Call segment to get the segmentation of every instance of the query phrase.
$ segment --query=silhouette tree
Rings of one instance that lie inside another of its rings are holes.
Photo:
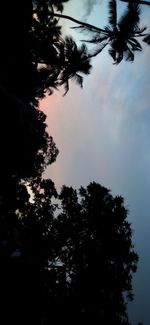
[[[93,34],[92,38],[88,40],[82,40],[82,41],[91,43],[96,44],[96,48],[90,53],[89,57],[93,57],[97,55],[108,45],[110,47],[108,51],[113,59],[115,64],[117,64],[121,62],[124,57],[128,61],[134,61],[134,52],[138,51],[142,51],[142,47],[137,38],[142,38],[142,40],[150,46],[150,34],[144,32],[146,29],[146,27],[139,27],[140,17],[140,8],[138,3],[128,3],[126,11],[117,22],[117,5],[116,0],[110,0],[108,4],[109,10],[109,25],[102,29],[97,27],[77,20],[73,18],[68,16],[55,13],[50,13],[54,17],[61,17],[73,21],[81,26],[73,27]]]
[[[39,178],[31,182],[31,187],[33,199],[31,203],[26,185],[16,182],[17,200],[16,206],[18,211],[12,212],[15,207],[13,202],[11,213],[13,216],[13,235],[2,237],[8,240],[5,246],[5,267],[2,272],[7,272],[7,289],[4,277],[0,279],[3,284],[1,293],[5,300],[5,307],[12,312],[6,314],[6,323],[11,322],[18,324],[49,324],[51,320],[75,324],[81,320],[84,324],[88,322],[106,324],[113,322],[117,325],[129,325],[127,310],[127,303],[129,299],[133,300],[132,285],[132,275],[136,270],[137,258],[132,241],[132,230],[127,218],[127,211],[122,197],[113,197],[109,190],[96,183],[91,183],[85,188],[81,187],[79,192],[64,185],[61,194],[57,194],[54,184],[51,180],[43,180]],[[7,294],[9,298],[6,303]],[[17,313],[15,306],[18,306]],[[16,293],[14,298],[14,289]]]
[[[0,190],[3,194],[3,186],[7,179],[14,177],[23,178],[31,177],[43,170],[46,161],[48,161],[49,145],[52,142],[46,131],[46,125],[45,121],[46,117],[37,107],[37,101],[35,95],[35,90],[34,79],[36,72],[31,60],[30,47],[30,41],[29,32],[31,28],[33,7],[32,9],[32,1],[28,0],[22,4],[22,15],[18,11],[21,2],[17,0],[14,2],[9,1],[9,6],[7,2],[2,1],[0,15],[0,32],[2,48],[0,54],[0,92],[2,107],[1,111],[0,134],[1,159],[0,166],[0,179],[1,181]],[[5,124],[5,133],[4,131]]]
[[[87,49],[85,44],[82,44],[82,46],[78,48],[72,37],[66,37],[64,41],[60,46],[60,53],[61,71],[59,79],[60,79],[60,84],[64,85],[65,90],[65,94],[68,92],[69,88],[69,79],[73,80],[82,87],[83,87],[83,77],[77,72],[81,72],[83,74],[89,74],[91,69],[91,66],[89,61]]]
[[[34,292],[36,297],[36,288],[34,278],[35,274],[34,269],[27,260],[24,255],[25,247],[24,237],[26,232],[17,212],[21,209],[27,213],[29,206],[29,195],[27,189],[27,183],[31,183],[40,178],[43,171],[49,163],[54,162],[58,154],[58,150],[52,138],[48,134],[46,130],[46,115],[38,109],[37,90],[37,85],[36,81],[37,71],[35,64],[31,61],[30,40],[30,33],[33,13],[32,2],[28,0],[22,3],[21,9],[20,7],[20,0],[1,2],[0,21],[1,50],[0,55],[0,68],[1,72],[0,77],[1,113],[0,128],[0,146],[1,150],[0,173],[0,256],[1,260],[0,279],[0,285],[1,289],[0,296],[2,302],[0,320],[1,324],[11,324],[15,323],[15,319],[20,319],[21,311],[26,315],[26,308],[32,310],[32,298]],[[28,321],[22,320],[21,323],[31,323],[28,312]],[[34,306],[38,303],[39,294]],[[28,291],[31,294],[27,297]],[[14,296],[16,292],[16,300]],[[19,12],[19,9],[24,11]]]
[[[68,80],[73,79],[78,82],[79,85],[82,86],[82,80],[84,78],[79,75],[79,71],[83,74],[89,74],[91,66],[87,51],[86,46],[82,46],[78,48],[75,42],[71,37],[69,38],[63,39],[61,35],[61,27],[57,25],[59,20],[49,14],[54,11],[54,8],[60,9],[56,2],[54,7],[53,2],[46,1],[44,2],[37,1],[34,6],[34,12],[31,32],[30,32],[32,60],[37,70],[37,74],[35,82],[37,85],[37,97],[43,97],[47,91],[50,95],[54,89],[52,88],[57,89],[60,85],[64,84],[65,92],[69,89],[69,85]]]
[[[20,178],[26,178],[35,177],[35,175],[41,173],[45,167],[50,162],[55,161],[58,152],[52,138],[46,131],[46,117],[43,112],[38,109],[37,91],[38,87],[38,72],[32,58],[30,44],[30,35],[32,23],[32,16],[33,12],[32,1],[28,0],[22,5],[23,12],[21,16],[17,10],[21,6],[19,0],[9,4],[2,2],[0,16],[0,32],[2,45],[2,49],[0,55],[0,67],[1,71],[0,78],[0,89],[1,101],[3,104],[3,108],[1,111],[0,138],[1,154],[1,172],[0,174],[2,187],[7,178],[14,176]],[[5,134],[3,127],[6,123]],[[7,27],[6,29],[6,18],[7,17]]]
[[[60,211],[53,221],[54,254],[52,259],[49,260],[49,270],[54,279],[49,296],[49,304],[52,308],[49,318],[55,318],[56,322],[62,320],[66,323],[76,323],[80,321],[84,323],[88,321],[95,323],[109,324],[110,322],[118,325],[129,324],[127,313],[127,303],[128,299],[133,299],[132,286],[131,282],[132,278],[132,273],[136,271],[137,255],[134,251],[131,237],[132,235],[131,227],[127,219],[127,211],[122,197],[112,197],[109,190],[96,183],[91,183],[85,188],[81,187],[78,195],[76,190],[63,186],[59,198],[61,202]]]
[[[0,321],[4,324],[38,324],[40,325],[43,319],[46,306],[47,290],[51,289],[46,281],[48,261],[51,257],[54,246],[52,241],[51,228],[55,206],[51,204],[51,199],[57,195],[54,185],[52,181],[41,181],[39,178],[32,181],[31,187],[36,201],[32,202],[29,199],[29,195],[25,184],[14,179],[12,185],[7,192],[8,196],[5,202],[3,201],[1,208],[6,218],[0,219],[1,225],[1,238],[0,242],[1,246],[1,260],[2,266],[0,272],[1,275],[0,280],[1,290],[0,295],[2,299]],[[48,212],[46,216],[45,211]],[[13,198],[12,196],[13,189]]]

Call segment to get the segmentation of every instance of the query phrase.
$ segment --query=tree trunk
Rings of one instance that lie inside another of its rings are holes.
[[[51,16],[60,18],[69,20],[75,23],[84,27],[85,27],[89,28],[98,32],[101,32],[107,34],[109,33],[105,30],[92,25],[78,20],[74,18],[67,15],[60,14],[56,13],[51,13]]]

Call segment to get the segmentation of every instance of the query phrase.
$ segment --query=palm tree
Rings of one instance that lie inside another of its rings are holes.
[[[80,74],[89,74],[91,69],[90,59],[88,54],[86,45],[82,43],[81,47],[78,48],[76,43],[75,42],[72,38],[73,37],[66,37],[64,41],[63,39],[59,46],[60,54],[59,59],[60,57],[61,72],[59,78],[59,83],[60,85],[64,85],[65,91],[64,95],[68,92],[69,88],[69,79],[75,80],[74,81],[83,88],[83,76]]]
[[[87,31],[93,34],[92,38],[88,40],[82,40],[82,41],[91,43],[96,44],[96,48],[93,49],[89,55],[90,58],[97,55],[108,45],[110,46],[108,51],[113,59],[115,64],[119,64],[125,57],[125,60],[133,62],[134,58],[134,53],[137,51],[142,51],[142,47],[137,38],[142,38],[142,40],[150,46],[150,34],[144,32],[146,29],[146,27],[139,27],[140,17],[140,5],[136,3],[128,3],[127,8],[121,18],[117,22],[117,5],[116,0],[110,0],[108,5],[109,13],[109,25],[102,29],[87,23],[82,22],[75,19],[69,16],[58,14],[51,12],[51,16],[55,17],[68,19],[80,25],[76,27],[82,31]]]
[[[53,91],[53,89],[57,89],[59,85],[64,85],[65,91],[65,95],[69,89],[69,79],[74,79],[82,88],[83,84],[83,76],[79,74],[80,72],[83,74],[89,74],[91,67],[90,62],[90,58],[87,51],[87,47],[84,45],[78,48],[75,42],[71,37],[66,37],[64,40],[61,35],[61,28],[58,24],[58,17],[53,15],[54,11],[54,7],[57,10],[61,10],[61,6],[59,7],[62,3],[69,0],[56,0],[58,1],[50,0],[36,0],[34,4],[33,17],[33,26],[32,30],[30,34],[31,39],[32,57],[34,63],[38,69],[38,76],[36,77],[37,87],[37,94],[38,98],[44,97],[46,93],[51,94]]]
[[[133,4],[129,3],[126,10],[119,20],[117,22],[117,7],[116,0],[109,0],[109,25],[105,27],[106,33],[94,33],[95,35],[89,40],[85,40],[91,43],[97,44],[96,48],[92,51],[91,56],[95,56],[101,52],[109,44],[109,48],[108,52],[113,58],[115,64],[119,64],[123,59],[123,58],[127,61],[134,62],[134,53],[137,51],[142,51],[142,47],[137,38],[142,37],[144,42],[150,45],[150,34],[144,34],[146,27],[139,28],[140,16],[140,6],[137,4]]]

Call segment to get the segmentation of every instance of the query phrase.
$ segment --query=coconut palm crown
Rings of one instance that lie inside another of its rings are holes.
[[[63,43],[59,43],[59,48],[60,52],[59,61],[61,65],[61,72],[59,76],[59,84],[64,86],[65,91],[64,95],[68,92],[69,88],[69,81],[70,79],[75,81],[80,87],[83,87],[83,74],[87,76],[90,72],[92,67],[90,63],[90,59],[86,45],[84,44],[78,47],[72,37],[67,37],[61,42]]]
[[[142,41],[150,45],[150,33],[145,33],[146,27],[139,27],[140,21],[140,5],[136,3],[128,3],[125,11],[118,21],[117,16],[117,5],[116,0],[110,0],[108,4],[109,14],[108,20],[109,24],[103,29],[94,29],[94,25],[92,29],[92,27],[88,27],[83,24],[79,26],[75,27],[83,31],[87,31],[93,34],[92,38],[88,40],[83,40],[81,41],[92,43],[97,45],[88,56],[93,57],[97,55],[108,45],[109,47],[108,51],[114,61],[114,64],[118,64],[124,59],[127,61],[134,62],[134,54],[138,51],[142,51],[142,46],[140,42],[139,43],[139,38],[142,38]]]

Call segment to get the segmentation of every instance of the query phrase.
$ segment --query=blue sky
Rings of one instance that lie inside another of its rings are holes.
[[[48,131],[53,137],[60,151],[57,161],[47,169],[46,176],[50,177],[55,181],[58,188],[64,184],[77,187],[85,186],[91,181],[96,181],[111,189],[113,194],[122,195],[125,199],[125,203],[130,212],[129,219],[132,223],[133,235],[136,250],[140,256],[138,270],[134,278],[134,287],[135,299],[129,308],[131,321],[133,325],[140,321],[145,325],[149,325],[150,313],[150,282],[149,278],[150,270],[150,260],[149,256],[150,238],[149,234],[150,226],[150,111],[150,48],[145,48],[142,53],[137,54],[134,63],[122,62],[119,66],[114,66],[106,50],[94,60],[91,75],[84,78],[84,88],[81,89],[71,82],[69,94],[62,98],[63,89],[43,101],[42,105],[47,116]],[[84,19],[100,27],[107,25],[107,0],[92,1],[70,0],[65,8],[65,12],[78,19]],[[143,8],[142,25],[147,23],[150,32],[150,8]],[[63,24],[65,33],[71,34],[69,27],[74,25],[66,21]],[[120,13],[126,4],[117,0]],[[74,37],[78,40],[84,36],[74,31]],[[94,3],[93,8],[86,5]]]

